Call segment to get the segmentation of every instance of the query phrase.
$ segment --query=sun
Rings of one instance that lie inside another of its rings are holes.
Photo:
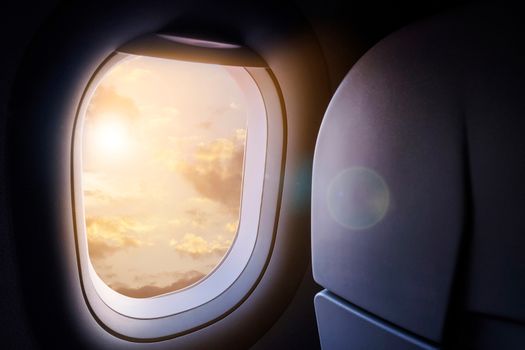
[[[123,121],[118,118],[105,118],[101,120],[96,127],[95,134],[95,140],[97,148],[102,152],[115,155],[124,153],[129,147],[130,139],[129,141],[128,129]]]

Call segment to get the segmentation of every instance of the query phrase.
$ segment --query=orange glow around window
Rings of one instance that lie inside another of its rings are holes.
[[[228,70],[221,66],[142,57],[137,57],[119,62],[104,76],[89,102],[83,126],[82,153],[82,182],[85,222],[90,260],[97,274],[112,289],[124,295],[139,298],[151,297],[175,291],[189,286],[204,278],[220,263],[235,238],[239,221],[243,166],[247,120],[244,95]]]

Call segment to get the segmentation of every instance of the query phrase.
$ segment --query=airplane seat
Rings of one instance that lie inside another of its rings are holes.
[[[525,254],[525,221],[520,219],[525,199],[525,149],[522,135],[525,131],[523,88],[524,67],[520,60],[525,52],[523,42],[516,37],[520,23],[512,8],[503,9],[492,4],[468,7],[411,25],[386,38],[370,50],[354,65],[337,90],[326,112],[318,137],[314,158],[312,186],[312,254],[314,279],[326,289],[317,295],[314,301],[322,349],[510,349],[525,344]]]

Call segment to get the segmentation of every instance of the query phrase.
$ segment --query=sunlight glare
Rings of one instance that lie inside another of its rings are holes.
[[[126,151],[129,144],[129,135],[123,122],[118,120],[108,118],[98,124],[96,131],[95,141],[98,147],[101,151],[108,152],[112,154],[120,154]]]

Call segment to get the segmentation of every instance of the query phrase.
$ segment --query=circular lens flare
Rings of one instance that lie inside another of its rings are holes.
[[[344,170],[334,177],[328,188],[327,201],[329,211],[333,219],[344,227],[355,230],[367,229],[375,225],[384,218],[389,206],[390,198],[388,187],[382,177],[372,170],[364,167],[352,167]]]

